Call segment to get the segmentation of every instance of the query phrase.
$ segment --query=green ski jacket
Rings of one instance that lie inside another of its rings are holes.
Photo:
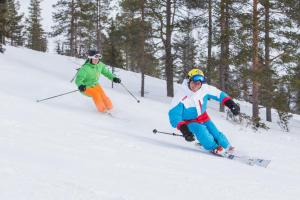
[[[111,80],[115,77],[110,71],[104,63],[100,62],[99,63],[94,65],[89,62],[86,62],[79,70],[77,74],[75,82],[77,86],[84,85],[88,88],[88,87],[92,87],[98,84],[99,78],[102,73],[105,77],[106,77]]]

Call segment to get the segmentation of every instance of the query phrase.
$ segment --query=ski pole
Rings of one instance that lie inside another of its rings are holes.
[[[140,103],[140,100],[139,100],[127,89],[123,83],[120,83],[124,88],[131,96],[137,100],[137,103]]]
[[[72,83],[76,77],[78,73],[80,68],[76,69],[77,71],[73,78],[72,78],[70,82]]]
[[[75,90],[65,93],[54,96],[39,100],[36,101],[39,102],[54,98],[65,95],[79,91],[78,89],[76,90]]]
[[[156,129],[154,129],[153,132],[154,134],[158,133],[170,135],[174,136],[178,136],[183,137],[183,135],[174,133],[165,132],[159,131]]]

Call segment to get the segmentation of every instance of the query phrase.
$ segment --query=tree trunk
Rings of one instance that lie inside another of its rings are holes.
[[[74,0],[72,0],[71,5],[71,18],[70,27],[71,25],[70,30],[70,43],[69,41],[70,49],[70,56],[75,56],[75,41],[74,43],[75,39],[75,5]]]
[[[229,50],[230,52],[230,27],[229,23],[230,17],[230,13],[229,9],[230,3],[231,0],[226,0],[225,7],[225,30],[224,37],[225,53],[224,57],[225,75],[225,87],[224,91],[228,92],[229,90],[229,65],[230,55]]]
[[[145,12],[144,14],[145,8],[145,0],[140,0],[141,6],[141,23],[140,40],[140,54],[141,54],[139,59],[140,63],[141,73],[141,97],[144,97],[145,85]]]
[[[209,0],[208,3],[209,22],[208,29],[208,50],[207,67],[207,83],[210,84],[211,82],[211,77],[213,69],[212,68],[212,36],[213,32],[212,34],[212,0]]]
[[[78,19],[76,16],[75,21],[75,26],[74,31],[75,29],[74,34],[74,55],[75,57],[79,57],[78,50],[78,45],[79,47],[78,42],[78,34],[79,36],[78,31]]]
[[[225,91],[225,80],[226,62],[226,40],[226,15],[225,10],[226,0],[221,0],[220,13],[220,22],[221,40],[220,38],[221,46],[221,52],[219,68],[219,86],[220,90]],[[222,112],[224,112],[224,107],[221,103],[219,109]]]
[[[171,0],[167,0],[166,3],[166,31],[165,50],[166,55],[165,62],[165,69],[167,85],[167,95],[168,97],[172,97],[174,96],[173,79],[173,69],[172,52],[171,39],[172,33],[171,14],[172,16],[171,8],[171,4],[172,4]]]
[[[110,62],[112,66],[111,65],[112,69],[112,73],[114,74],[115,71],[116,61],[115,48],[114,50],[115,46],[115,42],[113,37],[111,43],[111,50],[110,48],[111,52],[111,60]],[[114,87],[114,83],[112,80],[111,83],[112,88]],[[112,20],[112,27],[114,27],[114,23]],[[100,51],[99,48],[98,50]],[[113,29],[114,31],[114,28]]]
[[[101,8],[101,3],[100,1],[102,0],[97,0],[96,17],[97,15],[96,26],[96,40],[97,40],[96,42],[97,50],[101,52],[102,54],[101,43],[101,14],[100,16]]]
[[[252,66],[252,70],[255,77],[256,75],[259,67],[258,56],[258,42],[259,38],[258,37],[259,33],[258,20],[258,12],[257,8],[258,4],[258,0],[253,0],[253,45]],[[259,117],[258,99],[259,85],[258,81],[256,79],[258,78],[256,77],[253,78],[252,93],[252,116],[253,120],[257,120]]]
[[[4,44],[5,46],[5,37],[7,30],[7,15],[6,17],[7,13],[7,1],[5,0],[0,0],[0,44]]]
[[[273,89],[272,76],[271,78],[272,74],[270,72],[270,39],[269,35],[270,29],[270,22],[269,18],[270,14],[270,7],[269,0],[265,0],[265,24],[265,68],[267,69],[267,73],[268,85],[266,85],[267,90],[266,91],[266,120],[270,122],[272,121],[271,111],[272,103]]]

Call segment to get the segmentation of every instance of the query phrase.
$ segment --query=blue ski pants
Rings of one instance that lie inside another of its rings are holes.
[[[206,150],[212,150],[218,147],[218,146],[222,146],[223,148],[227,148],[230,146],[228,140],[225,135],[218,130],[214,123],[210,120],[209,121],[202,123],[192,122],[188,124],[188,127],[190,131],[194,134],[196,138]]]

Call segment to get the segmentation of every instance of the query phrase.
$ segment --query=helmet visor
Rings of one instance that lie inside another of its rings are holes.
[[[201,81],[199,82],[204,82],[205,79],[204,76],[199,75],[195,75],[191,77],[191,81],[196,82]]]

